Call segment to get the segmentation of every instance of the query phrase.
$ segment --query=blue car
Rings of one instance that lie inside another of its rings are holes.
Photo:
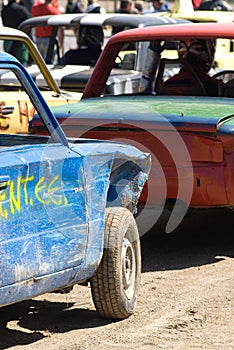
[[[150,156],[134,147],[122,143],[83,139],[67,139],[47,104],[26,69],[11,55],[0,52],[0,69],[16,76],[48,131],[48,136],[24,134],[4,134],[4,123],[14,112],[14,107],[8,106],[4,101],[0,101],[0,125],[1,129],[0,142],[0,253],[0,306],[11,304],[48,292],[55,291],[69,292],[74,284],[90,284],[94,303],[101,316],[113,319],[124,319],[134,312],[140,280],[141,268],[141,260],[139,234],[134,216],[137,211],[138,200],[148,176],[150,168]]]

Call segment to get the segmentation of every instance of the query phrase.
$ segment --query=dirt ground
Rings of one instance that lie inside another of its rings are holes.
[[[163,233],[163,222],[158,223],[154,230],[142,238],[142,246],[143,268],[141,288],[136,311],[132,317],[119,322],[113,322],[99,318],[92,303],[90,289],[82,286],[76,286],[71,293],[65,295],[57,294],[47,294],[41,297],[4,308],[0,309],[0,349],[40,350],[117,349],[172,349],[186,350],[190,349],[223,350],[229,350],[234,349],[234,239],[233,231],[234,212],[227,210],[198,211],[188,218],[184,219],[183,223],[173,234],[167,235]]]

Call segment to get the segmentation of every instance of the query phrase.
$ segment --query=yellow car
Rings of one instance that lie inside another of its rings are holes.
[[[40,89],[49,106],[53,106],[63,104],[68,104],[79,101],[81,96],[81,92],[67,91],[61,90],[56,82],[53,78],[49,69],[49,66],[46,65],[37,48],[28,35],[21,31],[16,29],[5,27],[0,27],[0,41],[2,45],[6,39],[15,43],[23,43],[26,47],[32,60],[38,64],[36,65],[32,65],[31,69],[27,67],[30,74],[33,78],[35,73],[40,74],[44,82],[40,87]],[[1,90],[0,106],[6,106],[14,107],[14,112],[6,115],[0,114],[0,129],[6,133],[10,134],[15,133],[28,133],[28,123],[34,115],[34,108],[27,95],[17,83],[13,73],[3,73],[0,76],[0,92]]]
[[[116,25],[122,25],[126,28],[133,28],[142,26],[163,25],[189,22],[182,19],[177,19],[165,18],[118,14],[68,14],[45,16],[41,16],[24,21],[21,25],[18,30],[4,27],[0,28],[0,45],[4,46],[4,41],[9,41],[7,52],[16,56],[22,48],[22,43],[28,52],[29,60],[24,64],[45,98],[49,106],[69,104],[80,100],[84,88],[92,72],[93,68],[88,65],[62,65],[59,58],[52,61],[48,59],[51,53],[50,51],[54,52],[53,45],[49,45],[47,56],[45,62],[40,54],[36,46],[29,36],[37,25],[50,26],[54,28],[51,40],[55,45],[57,32],[59,27],[65,28],[64,34],[68,31],[78,27],[80,24],[87,25],[101,25],[109,28]],[[0,107],[5,105],[14,107],[14,112],[6,115],[0,115],[0,128],[6,133],[27,133],[28,129],[28,124],[34,114],[34,109],[27,96],[22,90],[16,80],[13,74],[3,73],[0,77],[0,88],[1,94]],[[130,92],[138,90],[138,86],[141,78],[141,68],[143,61],[145,52],[142,48],[133,52],[124,51],[121,63],[118,68],[114,69],[106,85],[106,89],[105,93],[114,94],[119,94],[123,92]],[[64,35],[64,44],[67,43],[67,49],[70,45],[71,36]],[[56,54],[60,55],[60,50],[56,50]]]

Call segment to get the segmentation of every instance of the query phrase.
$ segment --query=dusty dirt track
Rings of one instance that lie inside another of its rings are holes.
[[[234,236],[233,231],[234,213],[227,210],[214,210],[207,212],[200,211],[183,221],[182,225],[171,235],[164,235],[161,222],[153,231],[142,238],[142,246],[143,268],[141,288],[135,315],[126,320],[118,322],[112,322],[99,318],[93,306],[90,291],[87,287],[76,286],[72,292],[66,295],[56,294],[47,294],[41,297],[4,308],[0,310],[0,349],[42,350],[115,349],[172,349],[186,350],[191,349],[222,350],[229,350],[234,349]]]

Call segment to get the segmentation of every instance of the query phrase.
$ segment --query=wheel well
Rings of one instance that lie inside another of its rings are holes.
[[[110,184],[107,195],[107,207],[119,206],[127,208],[133,213],[135,213],[137,208],[137,203],[143,188],[146,178],[145,173],[140,169],[139,165],[132,161],[127,161],[123,159],[119,159],[114,162],[113,169],[111,173],[110,180]]]

